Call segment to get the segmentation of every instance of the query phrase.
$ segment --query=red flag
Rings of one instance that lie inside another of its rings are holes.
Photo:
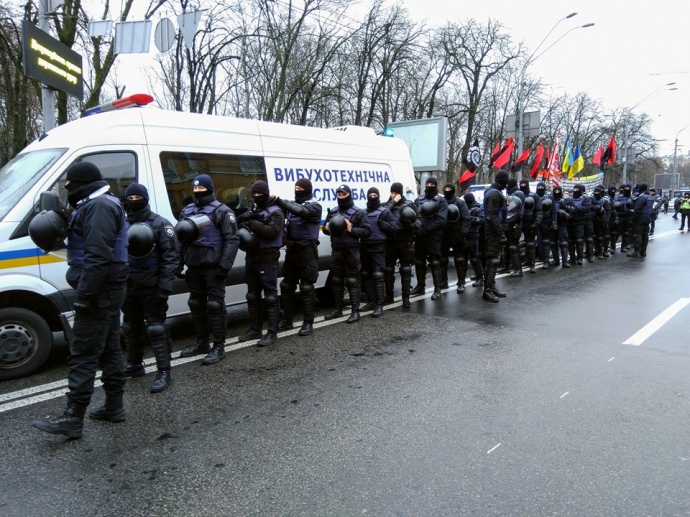
[[[616,148],[615,135],[613,135],[610,140],[608,145],[603,155],[602,160],[603,163],[613,164],[615,160]]]
[[[500,140],[499,142],[497,142],[495,147],[492,153],[490,163],[489,165],[492,166],[494,163],[495,159],[499,156],[501,148],[500,144]]]
[[[459,186],[461,191],[465,191],[471,185],[475,183],[476,172],[473,172],[467,169],[461,176],[459,180]]]
[[[498,168],[502,170],[508,166],[509,166],[512,153],[513,152],[515,143],[512,137],[509,137],[506,141],[503,146],[500,150],[497,156],[494,157],[492,156],[493,165]]]
[[[550,162],[550,151],[547,146],[544,150],[544,157],[540,165],[539,174],[541,174],[544,181],[548,180],[550,175],[548,169],[548,165]]]
[[[530,154],[530,148],[523,150],[523,152],[513,164],[510,169],[512,173],[516,173],[521,172],[526,164]]]
[[[544,151],[543,143],[540,142],[536,151],[534,159],[529,173],[530,177],[536,179],[540,168],[543,157]]]
[[[593,157],[592,160],[592,164],[599,165],[601,165],[601,163],[603,155],[603,149],[601,145],[600,145],[596,153]]]

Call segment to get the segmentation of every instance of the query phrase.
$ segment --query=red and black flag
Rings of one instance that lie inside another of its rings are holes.
[[[463,163],[467,166],[467,170],[462,174],[459,180],[459,185],[460,191],[465,191],[471,185],[475,183],[476,172],[481,163],[481,156],[478,143],[478,139],[476,139],[468,151],[467,156],[463,159]]]
[[[615,162],[616,148],[615,135],[612,135],[608,145],[602,157],[602,164],[612,164]]]
[[[513,173],[520,173],[527,163],[530,155],[530,148],[523,150],[523,152],[511,166],[509,170]]]
[[[498,143],[492,155],[491,164],[497,168],[503,170],[508,170],[509,168],[511,156],[515,145],[513,138],[509,137],[500,149],[498,149]]]
[[[592,164],[601,166],[603,154],[603,149],[601,145],[600,145],[596,153],[593,157],[592,160]]]
[[[529,176],[536,179],[540,170],[543,168],[542,163],[544,155],[544,149],[543,144],[541,141],[538,146],[531,166]]]

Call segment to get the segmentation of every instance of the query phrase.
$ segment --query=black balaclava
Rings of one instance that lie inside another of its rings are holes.
[[[463,197],[468,207],[473,205],[476,201],[475,197],[473,193],[465,193]]]
[[[147,208],[149,201],[149,195],[145,186],[138,183],[131,183],[125,191],[125,200],[124,204],[128,214],[133,214]],[[136,200],[126,200],[129,195],[138,195],[142,197],[142,199]]]
[[[517,184],[517,180],[514,178],[510,178],[507,183],[507,187],[506,191],[508,195],[512,195],[514,193],[518,190]]]
[[[573,198],[577,199],[581,197],[584,194],[585,188],[582,184],[574,184],[572,192]]]
[[[367,192],[367,207],[370,211],[377,209],[381,205],[380,196],[379,190],[375,187],[371,187]],[[377,194],[375,195],[377,196],[373,198],[369,196],[373,193]]]
[[[426,180],[425,186],[426,185],[432,184],[432,187],[426,186],[425,189],[425,198],[429,199],[433,198],[438,195],[438,181],[435,177],[431,177]]]
[[[552,191],[554,199],[558,200],[562,199],[563,195],[563,192],[561,187],[560,186],[556,186],[555,188],[554,186]]]
[[[299,186],[304,190],[300,191],[295,190],[295,200],[298,204],[302,204],[311,198],[313,194],[313,188],[312,184],[310,180],[305,178],[301,178],[296,181],[295,186]]]
[[[593,189],[593,197],[598,200],[602,199],[603,195],[603,188],[600,186],[598,186]]]
[[[96,165],[89,162],[81,161],[73,164],[66,170],[66,181],[65,188],[68,193],[68,203],[75,209],[80,200],[84,199],[97,190],[107,185],[107,182],[103,180],[101,173]]]
[[[268,203],[270,191],[268,185],[265,181],[261,180],[257,180],[252,184],[251,188],[251,192],[253,201],[259,209],[265,209]]]
[[[607,192],[610,198],[612,199],[615,197],[616,191],[616,187],[614,186],[609,186],[607,190]]]
[[[546,193],[546,185],[544,181],[540,181],[537,185],[536,190],[537,195],[543,198]]]
[[[453,184],[449,183],[443,187],[444,195],[444,196],[447,201],[451,201],[455,196],[455,188]]]
[[[526,195],[530,194],[530,189],[529,182],[524,180],[519,181],[519,189]]]
[[[501,187],[501,191],[507,187],[509,179],[509,174],[505,171],[498,171],[495,175],[494,179],[495,183],[499,185]]]
[[[344,211],[354,206],[354,202],[352,198],[351,191],[350,187],[346,185],[340,185],[336,190],[336,192],[344,192],[348,194],[348,196],[344,198],[337,198],[337,202],[338,204],[339,210]]]
[[[214,195],[214,186],[212,178],[206,174],[202,174],[195,177],[192,182],[193,187],[198,186],[204,187],[207,190],[203,191],[193,192],[193,196],[195,204],[199,205],[201,199]]]
[[[629,184],[624,184],[622,185],[621,186],[621,191],[623,196],[627,198],[631,197],[632,193],[632,186]]]

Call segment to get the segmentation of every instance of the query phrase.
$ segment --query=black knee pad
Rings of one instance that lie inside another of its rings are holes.
[[[415,266],[418,267],[422,268],[426,267],[426,260],[424,259],[418,259],[416,258],[414,262]]]
[[[201,312],[206,309],[206,298],[194,297],[196,296],[190,293],[190,297],[188,301],[188,305],[190,309],[190,312],[194,313],[197,312]]]
[[[279,301],[277,294],[271,293],[267,294],[264,298],[266,305],[270,307],[278,305]]]
[[[495,267],[498,267],[500,264],[500,259],[496,257],[489,259],[489,264]]]
[[[584,244],[584,240],[582,239],[578,239],[575,241],[577,245],[581,245]]]
[[[514,245],[510,245],[509,248],[509,252],[512,253],[517,253],[518,251],[518,247]]]
[[[384,271],[385,276],[394,276],[395,272],[394,267],[386,267],[385,266]]]
[[[370,274],[368,271],[362,270],[360,274],[363,282],[366,282],[368,279],[369,281]]]
[[[284,280],[280,282],[280,288],[281,292],[291,292],[295,291],[297,285],[289,283]]]
[[[454,260],[454,264],[456,268],[458,268],[462,266],[466,263],[466,261],[464,257],[455,257]]]
[[[433,268],[440,268],[441,266],[441,261],[436,259],[434,259],[430,261],[430,266]]]
[[[331,280],[332,284],[338,286],[338,285],[342,285],[343,281],[343,279],[341,276],[333,275],[332,279]]]
[[[384,279],[384,273],[379,268],[372,273],[372,277],[374,281],[379,281]]]
[[[345,284],[348,289],[352,288],[357,287],[358,283],[357,279],[356,277],[348,276],[345,280]]]
[[[161,323],[154,323],[146,326],[146,334],[148,338],[152,341],[164,338],[166,335],[167,330],[165,326]]]
[[[224,307],[224,304],[218,299],[213,298],[208,300],[207,307],[208,312],[214,314],[221,313]]]
[[[258,295],[256,293],[252,292],[247,292],[246,297],[247,302],[251,304],[252,303],[258,303],[260,299]]]
[[[131,335],[133,331],[133,327],[127,322],[125,321],[121,324],[121,328],[125,335]]]
[[[530,249],[534,249],[535,247],[535,243],[533,242],[529,242],[526,244],[526,248]]]
[[[406,275],[410,276],[412,273],[412,267],[410,266],[401,266],[400,269],[400,274],[402,275]]]
[[[300,284],[300,292],[302,296],[304,296],[311,295],[315,290],[313,283],[304,282]]]

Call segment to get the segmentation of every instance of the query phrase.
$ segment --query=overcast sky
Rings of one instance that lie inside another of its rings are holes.
[[[529,51],[534,51],[554,25],[558,24],[537,55],[573,27],[595,22],[593,27],[571,31],[529,66],[529,73],[542,78],[554,95],[564,92],[575,93],[585,90],[593,99],[600,99],[607,109],[637,106],[633,113],[647,113],[654,119],[652,130],[656,139],[668,139],[659,143],[660,154],[672,154],[677,132],[687,126],[678,136],[679,154],[690,151],[690,39],[688,3],[682,0],[527,0],[483,0],[469,1],[429,0],[402,0],[414,20],[426,19],[431,26],[471,18],[484,22],[490,18],[500,21],[516,42],[524,41]],[[571,12],[578,12],[577,16],[557,23]],[[674,81],[673,87],[661,86]],[[666,91],[676,86],[677,91]]]

